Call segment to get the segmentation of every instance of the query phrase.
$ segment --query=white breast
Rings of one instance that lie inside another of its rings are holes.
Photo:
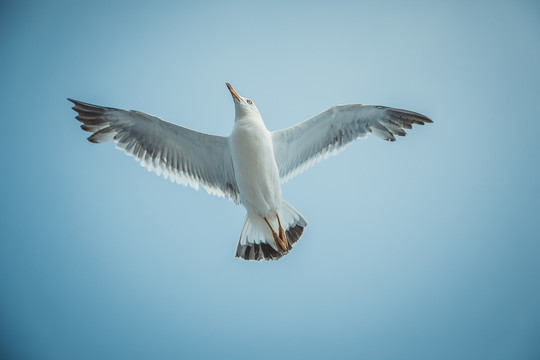
[[[233,164],[241,201],[248,211],[253,211],[264,218],[275,214],[281,203],[281,193],[279,173],[277,165],[274,158],[271,134],[264,125],[262,119],[253,117],[238,119],[229,138]]]

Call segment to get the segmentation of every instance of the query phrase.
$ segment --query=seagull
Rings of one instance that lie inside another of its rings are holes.
[[[210,194],[226,198],[244,206],[247,212],[239,237],[235,256],[247,260],[276,260],[287,254],[302,235],[308,221],[295,209],[282,198],[281,185],[316,163],[340,152],[355,139],[367,137],[369,133],[384,140],[395,141],[395,136],[406,136],[404,129],[411,129],[413,124],[422,125],[433,122],[427,117],[415,112],[382,106],[352,104],[334,106],[295,126],[282,130],[271,132],[267,129],[254,102],[238,94],[230,84],[225,83],[234,100],[235,120],[231,134],[227,137],[211,135],[191,130],[165,121],[155,116],[133,110],[129,111],[108,107],[97,106],[68,98],[73,104],[83,130],[93,133],[88,139],[92,143],[114,142],[118,148],[134,158],[150,171],[179,184],[197,189],[201,185]]]

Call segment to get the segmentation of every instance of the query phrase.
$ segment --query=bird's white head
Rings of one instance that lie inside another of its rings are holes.
[[[243,118],[250,117],[254,117],[261,118],[260,114],[257,108],[254,103],[250,100],[239,95],[228,82],[226,84],[233,98],[235,106],[235,121]]]

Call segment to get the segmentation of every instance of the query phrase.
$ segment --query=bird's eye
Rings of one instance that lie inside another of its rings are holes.
[[[247,100],[246,98],[247,103],[251,105],[252,104],[254,103],[250,100],[248,98]]]

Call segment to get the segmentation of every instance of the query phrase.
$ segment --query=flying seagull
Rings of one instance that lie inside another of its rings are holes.
[[[226,198],[244,206],[247,213],[238,241],[236,256],[247,260],[278,259],[287,254],[298,240],[307,224],[306,219],[282,198],[281,185],[314,164],[341,151],[347,145],[357,138],[364,138],[370,133],[384,140],[395,141],[395,135],[406,136],[404,129],[411,129],[413,124],[422,125],[433,122],[426,116],[410,111],[381,106],[352,104],[335,106],[293,127],[273,132],[268,131],[256,106],[252,101],[239,95],[230,84],[226,83],[235,104],[235,121],[230,137],[215,136],[194,131],[165,121],[157,117],[141,112],[98,106],[70,99],[82,129],[94,133],[87,139],[92,143],[115,142],[117,147],[136,159],[144,167],[177,183],[197,189],[200,183],[210,194]]]

